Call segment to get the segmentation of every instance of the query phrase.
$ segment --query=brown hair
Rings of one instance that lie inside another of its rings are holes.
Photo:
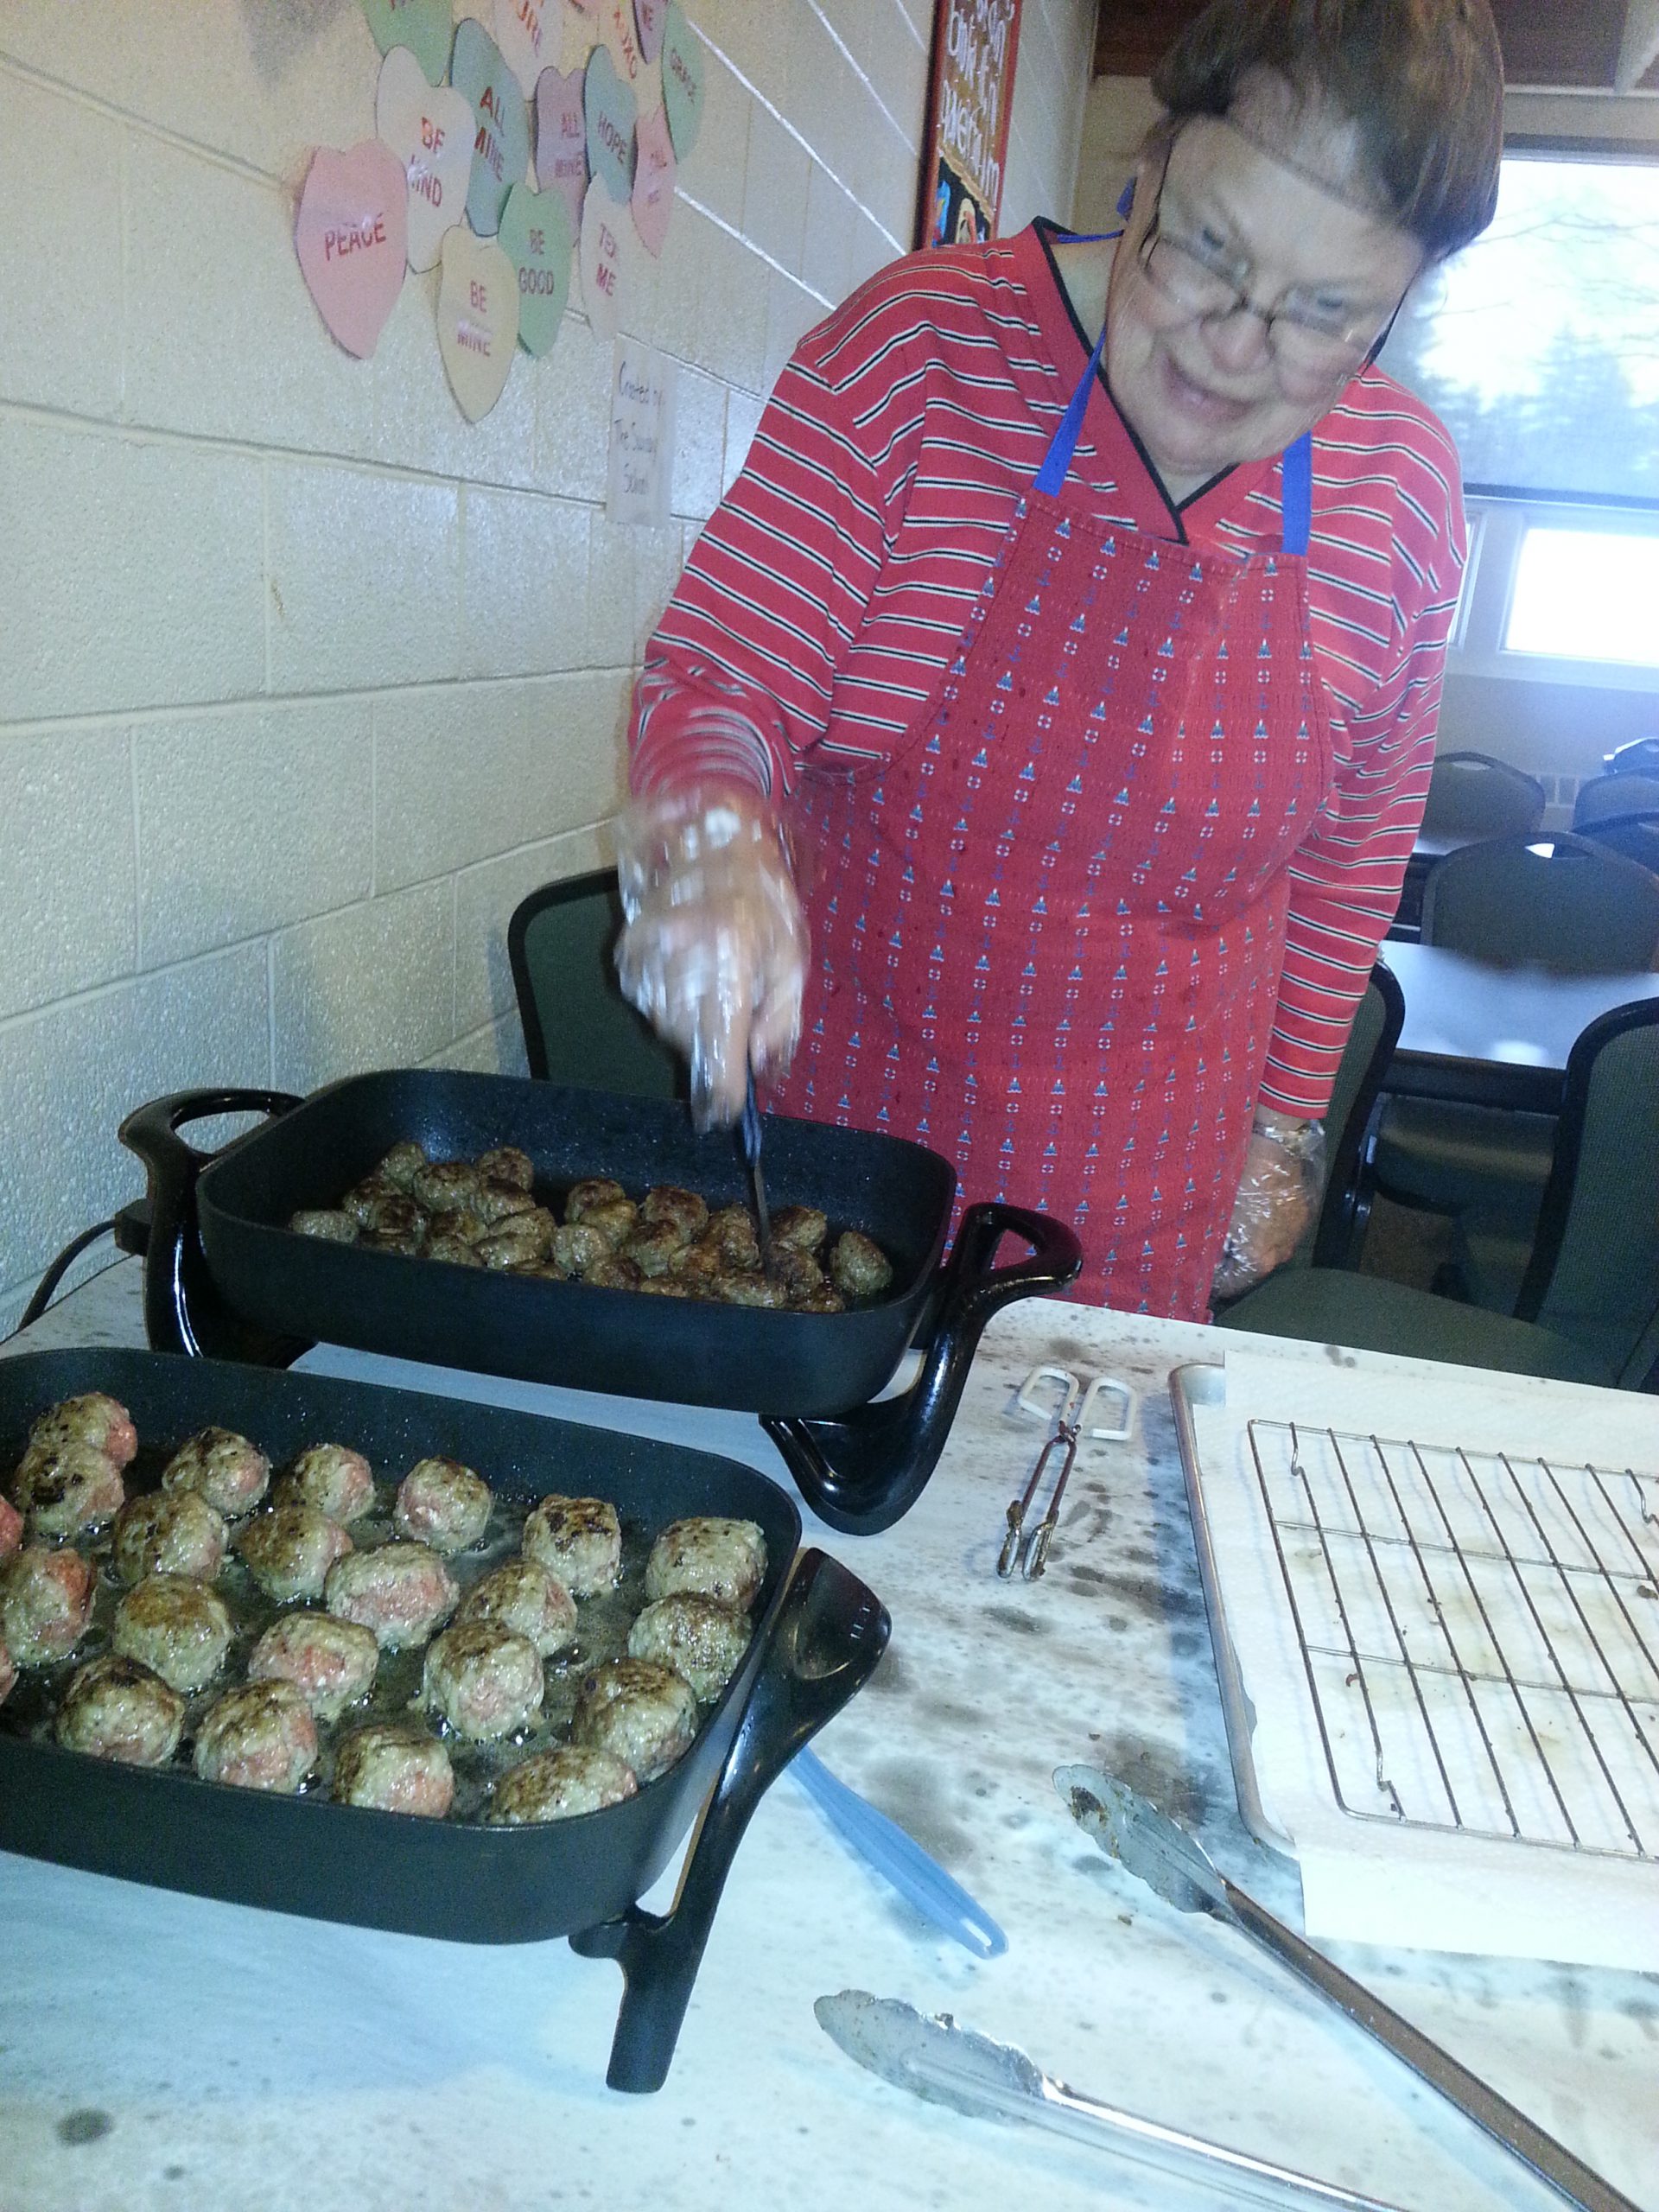
[[[1386,212],[1436,260],[1455,251],[1486,228],[1495,210],[1502,140],[1503,66],[1489,0],[1213,0],[1151,73],[1151,89],[1173,118],[1227,113],[1251,71],[1270,71],[1287,80],[1302,99],[1332,105],[1357,126],[1366,169]]]

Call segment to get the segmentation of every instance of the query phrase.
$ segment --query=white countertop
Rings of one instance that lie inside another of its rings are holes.
[[[890,1607],[893,1640],[873,1682],[818,1739],[824,1760],[940,1857],[1008,1931],[1009,1953],[982,1963],[935,1934],[845,1849],[789,1780],[767,1795],[738,1854],[664,2090],[630,2100],[602,2086],[620,1981],[562,1942],[477,1949],[292,1919],[139,1888],[0,1853],[0,2212],[245,2212],[290,2205],[315,2212],[480,2212],[577,2202],[707,2208],[791,2203],[982,2208],[1207,2203],[1033,2131],[951,2116],[868,2076],[818,2031],[812,1999],[847,1986],[898,1998],[1014,2044],[1084,2091],[1421,2212],[1496,2212],[1558,2202],[1408,2073],[1224,1928],[1175,1916],[1082,1837],[1051,1785],[1055,1765],[1083,1759],[1121,1773],[1191,1825],[1230,1875],[1293,1923],[1300,1917],[1295,1870],[1255,1846],[1239,1824],[1165,1382],[1173,1362],[1222,1354],[1225,1335],[1050,1301],[1025,1301],[989,1326],[948,1448],[919,1505],[882,1537],[840,1538],[807,1519],[807,1538],[849,1561]],[[1341,1961],[1639,2202],[1659,2209],[1659,1980],[1632,1974],[1344,1946]],[[1143,1395],[1135,1440],[1081,1451],[1046,1580],[1000,1585],[992,1570],[1007,1497],[1030,1469],[1041,1432],[1008,1410],[1020,1379],[1041,1359],[1125,1375]],[[781,1471],[770,1442],[748,1418],[555,1392],[536,1399],[563,1415],[667,1434]],[[46,1317],[28,1344],[141,1342],[135,1264],[122,1264]],[[517,1388],[455,1377],[479,1395]]]

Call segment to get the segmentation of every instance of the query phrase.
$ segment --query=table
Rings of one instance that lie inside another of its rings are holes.
[[[1593,1019],[1637,998],[1659,996],[1659,973],[1645,971],[1613,975],[1567,975],[1533,967],[1503,967],[1431,944],[1391,940],[1382,948],[1382,957],[1400,982],[1406,1005],[1402,1033],[1384,1079],[1384,1090],[1394,1095],[1463,1102],[1541,1113],[1559,1112],[1563,1074],[1573,1042]]]
[[[1134,2178],[1073,2144],[927,2107],[860,2071],[816,2027],[813,1998],[852,1985],[1018,2044],[1078,2088],[1420,2212],[1536,2212],[1560,2204],[1388,2057],[1223,1928],[1173,1915],[1083,1839],[1052,1788],[1052,1769],[1078,1758],[1117,1770],[1190,1824],[1228,1872],[1288,1919],[1300,1920],[1295,1869],[1258,1847],[1239,1823],[1166,1386],[1170,1364],[1237,1345],[1220,1332],[1039,1300],[1011,1306],[988,1327],[944,1459],[915,1510],[879,1538],[838,1538],[806,1516],[808,1539],[848,1560],[892,1608],[893,1642],[870,1685],[819,1738],[824,1760],[942,1859],[1008,1930],[1008,1955],[983,1963],[937,1936],[842,1847],[787,1779],[767,1795],[739,1853],[665,2089],[631,2101],[602,2086],[619,1986],[614,1967],[577,1959],[563,1942],[479,1949],[326,1925],[163,1893],[0,1854],[0,2205],[5,2212],[512,2212],[587,2201],[703,2212],[811,2204],[1091,2212],[1122,2204],[1216,2211],[1222,2200]],[[1344,1946],[1342,1961],[1653,2212],[1659,2166],[1659,1983],[1632,1974]],[[1050,1359],[1127,1376],[1141,1397],[1132,1441],[1084,1447],[1046,1582],[998,1584],[992,1571],[1007,1497],[1036,1452],[1035,1426],[1011,1408],[1028,1369]],[[521,1403],[722,1451],[779,1473],[772,1444],[746,1416],[501,1383],[319,1348],[310,1364]],[[37,1324],[31,1342],[142,1342],[136,1263],[122,1262]]]

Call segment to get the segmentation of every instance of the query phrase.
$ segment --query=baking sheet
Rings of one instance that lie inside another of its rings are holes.
[[[1637,1855],[1629,1827],[1651,1852],[1659,1786],[1637,1734],[1611,1764],[1631,1820],[1623,1819],[1563,1696],[1553,1715],[1540,1624],[1557,1641],[1572,1685],[1596,1679],[1573,1607],[1544,1603],[1559,1573],[1535,1576],[1536,1623],[1516,1579],[1468,1592],[1448,1543],[1433,1561],[1434,1594],[1410,1587],[1421,1570],[1407,1552],[1370,1586],[1391,1591],[1393,1604],[1343,1620],[1330,1592],[1363,1587],[1345,1574],[1319,1583],[1315,1538],[1292,1527],[1289,1423],[1303,1459],[1299,1497],[1321,1499],[1335,1548],[1357,1547],[1344,1529],[1429,1510],[1406,1491],[1414,1463],[1393,1452],[1401,1494],[1389,1491],[1383,1455],[1333,1457],[1322,1432],[1416,1441],[1467,1550],[1479,1535],[1465,1475],[1506,1459],[1522,1478],[1490,1497],[1510,1548],[1567,1559],[1567,1530],[1606,1548],[1611,1532],[1583,1466],[1636,1470],[1648,1485],[1627,1492],[1643,1557],[1659,1560],[1659,1529],[1639,1516],[1659,1509],[1659,1423],[1646,1397],[1395,1358],[1230,1345],[1223,1382],[1212,1368],[1176,1370],[1177,1409],[1193,1447],[1185,1453],[1243,1812],[1262,1839],[1294,1850],[1311,1936],[1659,1969],[1659,1864]],[[1442,1724],[1430,1736],[1408,1688],[1383,1683],[1370,1712],[1355,1676],[1376,1672],[1315,1657],[1311,1684],[1287,1592],[1283,1549],[1309,1643],[1376,1652],[1398,1626],[1414,1649],[1452,1647],[1471,1675],[1480,1671],[1482,1596],[1526,1695],[1502,1712],[1483,1691],[1491,1745],[1477,1726],[1452,1725],[1472,1703],[1454,1660],[1426,1686]],[[1579,1848],[1571,1844],[1540,1761],[1522,1759],[1530,1713],[1577,1817]],[[1623,1586],[1646,1639],[1630,1643],[1638,1677],[1659,1643],[1659,1602],[1635,1594],[1650,1585],[1634,1575]],[[1493,1786],[1493,1747],[1504,1775],[1527,1777],[1509,1796]],[[1541,1457],[1561,1478],[1559,1496],[1534,1469]],[[1659,1709],[1636,1712],[1653,1743]],[[1550,1840],[1514,1841],[1507,1827]]]

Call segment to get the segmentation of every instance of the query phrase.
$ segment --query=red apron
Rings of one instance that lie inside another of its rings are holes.
[[[963,1203],[995,1197],[1072,1222],[1086,1256],[1072,1295],[1127,1310],[1203,1319],[1262,1079],[1280,984],[1290,862],[1334,783],[1331,741],[1311,652],[1306,588],[1308,448],[1304,439],[1285,456],[1286,551],[1243,559],[1098,521],[1066,478],[1100,354],[1099,346],[936,690],[887,764],[850,772],[805,769],[794,819],[812,943],[799,1048],[773,1102],[779,1111],[918,1138],[954,1162]]]

